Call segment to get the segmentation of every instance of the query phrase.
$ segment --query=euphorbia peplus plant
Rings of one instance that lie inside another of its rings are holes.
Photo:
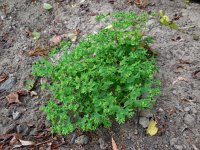
[[[47,114],[47,118],[52,122],[52,132],[63,134],[68,134],[78,128],[84,131],[97,129],[99,125],[103,124],[106,128],[112,126],[111,118],[115,118],[118,123],[124,123],[126,117],[131,118],[134,114],[136,108],[142,109],[151,108],[155,101],[155,97],[159,92],[157,81],[154,78],[154,74],[157,69],[155,65],[155,59],[148,49],[145,49],[148,44],[152,42],[152,38],[143,35],[141,29],[144,28],[147,18],[146,14],[137,15],[132,12],[117,12],[103,17],[109,17],[112,21],[112,27],[102,29],[99,33],[95,34],[89,35],[78,43],[76,47],[72,48],[68,43],[64,44],[65,48],[62,57],[56,63],[52,61],[52,59],[40,59],[33,67],[33,74],[36,76],[46,77],[50,78],[51,83],[46,86],[52,93],[52,97],[44,108],[44,112]],[[69,53],[68,49],[74,49]],[[50,55],[53,58],[54,54]]]

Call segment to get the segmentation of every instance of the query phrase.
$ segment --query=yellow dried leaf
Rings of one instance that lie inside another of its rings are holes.
[[[157,122],[152,119],[149,123],[148,127],[146,131],[147,131],[147,135],[148,134],[151,136],[155,135],[158,131],[158,128],[156,126]]]

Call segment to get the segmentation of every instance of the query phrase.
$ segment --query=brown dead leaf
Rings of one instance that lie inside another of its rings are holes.
[[[27,95],[29,92],[29,91],[25,89],[22,89],[17,91],[18,95],[23,96]]]
[[[12,92],[14,93],[11,93],[7,96],[6,97],[7,101],[8,99],[9,104],[16,103],[21,103],[19,100],[19,96],[17,92]]]
[[[44,47],[36,46],[36,47],[32,49],[29,53],[29,56],[47,56],[49,53],[49,48],[48,47]]]
[[[118,150],[117,145],[113,138],[112,139],[112,149],[114,150]]]
[[[55,45],[59,44],[61,42],[62,38],[60,35],[56,35],[54,36],[50,39],[50,42]]]
[[[172,114],[176,113],[176,108],[174,107],[172,108],[168,111],[169,116],[174,115]]]
[[[139,6],[143,8],[144,8],[148,5],[148,1],[150,0],[134,0],[134,3]],[[130,1],[131,0],[129,0],[129,1]]]
[[[28,146],[35,145],[35,142],[31,141],[27,141],[19,139],[20,142],[22,146]]]
[[[33,5],[34,4],[36,3],[36,0],[31,0]]]
[[[23,137],[19,134],[14,134],[13,138],[10,140],[9,145],[13,146],[14,145],[18,145],[19,143],[19,139],[21,139]]]
[[[16,135],[13,133],[11,134],[0,134],[0,140],[5,140],[10,138]]]
[[[7,79],[9,77],[5,74],[3,72],[0,76],[0,82],[1,82]]]

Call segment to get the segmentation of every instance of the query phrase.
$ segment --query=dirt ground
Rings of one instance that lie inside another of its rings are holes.
[[[11,149],[17,144],[9,141],[14,138],[13,133],[17,133],[21,135],[20,139],[33,141],[38,144],[34,146],[23,146],[17,149],[50,149],[52,143],[58,146],[51,149],[67,150],[72,149],[91,150],[112,149],[111,137],[113,137],[120,150],[200,150],[200,41],[200,3],[195,2],[188,5],[182,0],[150,0],[150,4],[146,8],[142,9],[137,6],[133,3],[128,3],[127,0],[42,0],[0,0],[0,74],[5,74],[10,76],[5,80],[0,83],[0,149]],[[31,68],[34,63],[40,56],[31,56],[29,52],[37,46],[49,47],[49,40],[55,35],[67,34],[76,30],[80,31],[78,39],[90,33],[95,33],[103,26],[95,20],[95,16],[100,13],[111,12],[122,10],[126,10],[133,11],[137,13],[144,11],[149,12],[157,12],[162,9],[171,18],[175,18],[175,21],[182,30],[174,30],[168,27],[161,25],[156,17],[152,17],[148,22],[148,34],[156,38],[156,42],[151,46],[157,49],[158,53],[157,63],[159,67],[159,71],[156,76],[161,82],[161,93],[153,110],[149,113],[144,114],[148,116],[142,116],[141,114],[121,125],[114,123],[112,128],[108,129],[101,127],[95,132],[83,132],[77,131],[72,134],[63,137],[49,134],[50,123],[45,121],[45,117],[39,108],[45,104],[49,97],[50,92],[41,92],[39,87],[40,79],[36,79],[35,87],[31,89],[37,93],[37,95],[32,95],[28,94],[19,98],[20,103],[13,103],[9,104],[5,96],[24,88],[24,82],[31,76]],[[146,131],[138,121],[142,117],[152,117],[152,115],[156,116],[159,130],[157,135],[152,137],[146,134]],[[75,144],[74,140],[82,135],[85,135],[86,144]],[[41,32],[40,39],[35,40],[28,35],[33,31]],[[50,3],[53,7],[52,11],[47,11],[42,8],[44,1]]]

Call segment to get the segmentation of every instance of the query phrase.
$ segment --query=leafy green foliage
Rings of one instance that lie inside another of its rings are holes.
[[[143,36],[141,30],[144,26],[147,19],[146,14],[137,15],[131,12],[119,12],[112,15],[112,28],[106,29],[102,29],[99,33],[92,35],[88,35],[85,39],[81,40],[76,47],[70,47],[70,43],[61,44],[63,52],[62,58],[56,62],[52,61],[55,55],[56,50],[54,49],[50,59],[42,59],[33,66],[33,74],[37,76],[47,77],[52,81],[46,87],[52,91],[53,97],[44,108],[44,112],[47,114],[47,118],[52,121],[52,131],[58,133],[67,134],[73,131],[77,128],[84,130],[95,130],[98,126],[102,124],[106,127],[110,127],[112,124],[110,119],[114,117],[118,123],[124,123],[126,118],[132,117],[136,108],[142,109],[152,107],[155,101],[155,97],[159,92],[157,81],[153,77],[157,69],[155,65],[155,58],[145,47],[148,43],[152,42],[152,38]]]

